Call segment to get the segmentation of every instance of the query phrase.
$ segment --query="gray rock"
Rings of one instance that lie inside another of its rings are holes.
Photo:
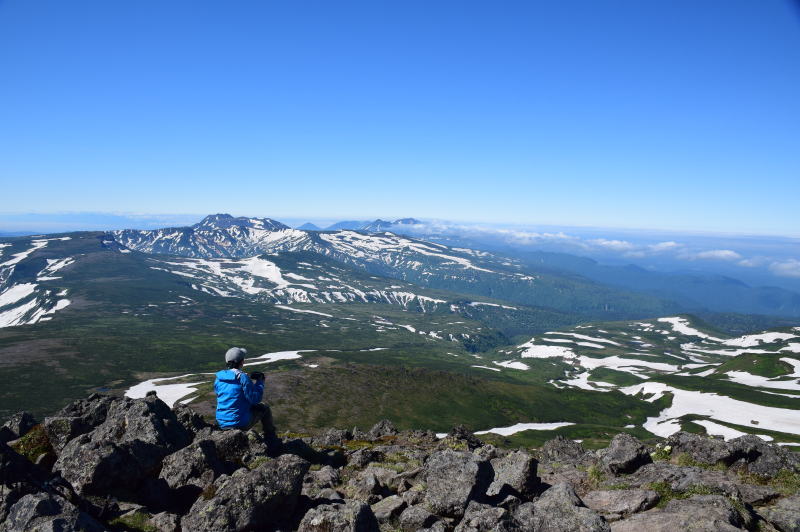
[[[542,461],[569,463],[575,462],[579,462],[587,458],[590,454],[580,443],[559,435],[555,438],[544,443],[539,451],[539,455]]]
[[[318,506],[308,511],[303,518],[298,528],[298,532],[378,532],[379,524],[369,506],[362,502],[356,501],[348,501],[344,503],[337,503]]]
[[[4,521],[12,505],[25,495],[36,493],[40,490],[42,485],[47,479],[46,472],[32,463],[9,447],[6,443],[0,442],[0,524]]]
[[[737,459],[735,453],[727,443],[723,440],[681,431],[670,436],[664,444],[672,447],[672,456],[675,457],[685,453],[694,461],[701,464],[712,465],[719,463],[724,463],[728,465]]]
[[[610,530],[608,523],[597,513],[585,507],[571,486],[564,484],[558,484],[546,490],[538,500],[533,503],[533,530],[537,532],[565,532],[569,531],[602,532]]]
[[[170,488],[177,489],[187,486],[195,486],[199,488],[204,488],[210,485],[222,474],[229,473],[223,463],[218,459],[214,442],[210,440],[200,440],[164,458],[159,476],[166,481]]]
[[[726,497],[718,495],[698,495],[682,500],[675,499],[668,502],[664,509],[656,509],[634,515],[629,518],[611,523],[611,531],[616,532],[672,532],[678,530],[718,531],[723,532],[741,530],[745,523],[745,519]]]
[[[511,530],[510,517],[508,513],[505,509],[479,503],[472,501],[468,505],[463,518],[456,527],[454,532],[502,532]]]
[[[378,522],[383,523],[398,517],[407,505],[403,498],[397,495],[392,495],[372,505],[371,508]]]
[[[191,436],[177,420],[174,414],[164,403],[152,395],[143,400],[119,399],[110,404],[105,421],[91,432],[72,439],[62,450],[54,466],[54,470],[60,473],[81,494],[107,495],[122,490],[126,491],[133,490],[145,478],[153,476],[160,470],[162,459],[189,443]]]
[[[478,449],[484,445],[482,441],[463,425],[457,425],[447,435],[446,437],[441,440],[441,444],[449,447],[464,448],[471,450]]]
[[[536,524],[534,518],[534,502],[527,502],[520,505],[514,510],[512,515],[514,524],[515,524],[518,530],[525,531],[533,531]]]
[[[58,453],[65,447],[67,443],[78,436],[88,433],[105,421],[109,407],[114,402],[114,398],[97,394],[92,394],[88,398],[76,401],[65,407],[54,416],[45,418],[43,425],[53,448]]]
[[[360,449],[350,454],[347,459],[347,464],[352,467],[357,468],[362,468],[366,466],[371,462],[381,462],[385,457],[383,452],[378,450],[365,448],[366,449]]]
[[[372,440],[376,440],[383,437],[396,435],[398,431],[394,424],[390,420],[384,419],[375,424],[369,431],[367,434],[368,439]]]
[[[782,532],[800,532],[800,495],[796,495],[781,499],[774,505],[760,512],[765,519],[776,528]]]
[[[512,495],[525,499],[533,497],[539,486],[540,480],[537,476],[537,462],[531,455],[524,451],[517,451],[509,454],[504,457],[491,460],[491,465],[494,473],[493,480],[486,492],[488,496],[497,498],[501,500],[507,496]]]
[[[37,493],[23,496],[11,507],[2,529],[6,532],[48,532],[67,531],[98,532],[105,531],[104,527],[89,515],[81,511],[74,505],[60,496],[46,493]]]
[[[421,505],[410,506],[401,513],[399,520],[399,527],[404,532],[413,532],[430,527],[437,521],[437,517],[431,513]]]
[[[424,501],[425,496],[425,492],[421,489],[415,489],[413,488],[402,493],[402,497],[405,502],[410,506],[420,504]]]
[[[34,427],[37,423],[33,416],[27,412],[19,412],[12,415],[0,429],[0,441],[5,442],[11,441],[19,438],[23,436]]]
[[[181,403],[176,403],[172,408],[178,421],[192,436],[196,436],[200,432],[206,429],[212,428],[212,425],[206,422],[204,418],[199,413],[189,406]]]
[[[294,511],[300,494],[303,479],[310,466],[308,462],[292,455],[285,455],[273,460],[269,460],[254,470],[239,469],[230,476],[222,476],[214,484],[214,494],[209,498],[200,497],[182,520],[181,525],[183,530],[202,531],[227,531],[272,528],[287,521]]]
[[[334,468],[330,466],[325,466],[315,471],[309,471],[304,480],[304,483],[317,489],[332,488],[338,485],[341,481],[341,477],[340,470]]]
[[[352,439],[352,432],[346,430],[330,428],[321,434],[313,439],[313,444],[319,447],[339,447],[343,446],[345,441]]]
[[[469,501],[481,497],[491,481],[491,468],[487,461],[481,461],[470,452],[446,449],[435,453],[431,455],[425,465],[424,475],[427,486],[425,497],[425,504],[434,513],[441,516],[457,517],[461,516]]]
[[[612,440],[607,448],[599,452],[600,460],[604,468],[609,472],[616,475],[632,473],[642,466],[652,462],[651,458],[646,448],[641,441],[626,433],[618,433]]]
[[[749,484],[737,484],[736,488],[739,494],[739,499],[746,504],[755,505],[763,505],[779,497],[780,493],[774,489],[768,486],[755,485]]]
[[[437,521],[429,527],[423,528],[418,530],[417,532],[448,532],[448,528],[446,524],[442,521]]]
[[[658,494],[653,490],[628,489],[622,490],[592,491],[582,496],[581,498],[586,507],[598,512],[608,521],[613,521],[652,508],[659,500]]]
[[[375,503],[385,495],[387,490],[378,479],[373,471],[366,470],[361,472],[355,477],[348,482],[346,492],[351,498],[371,504]]]
[[[180,516],[167,512],[162,512],[152,516],[150,520],[151,525],[160,532],[176,532],[180,529],[179,524],[180,520]]]
[[[763,477],[772,478],[784,470],[792,472],[800,472],[800,455],[776,445],[772,445],[762,440],[758,437],[750,434],[731,440],[728,444],[734,457],[738,458],[740,462],[745,463],[745,469],[750,473],[759,475]]]

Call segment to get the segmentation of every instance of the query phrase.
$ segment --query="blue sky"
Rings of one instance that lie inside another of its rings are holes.
[[[50,1],[0,0],[0,212],[232,213],[275,217],[349,219],[399,216],[512,223],[585,225],[800,235],[800,98],[800,12],[792,2],[775,0],[499,2],[451,1],[356,2]]]

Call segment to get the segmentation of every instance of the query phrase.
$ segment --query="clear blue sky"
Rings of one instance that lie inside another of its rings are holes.
[[[563,1],[236,1],[0,1],[0,212],[102,211],[153,213],[226,212],[277,217],[354,218],[409,216],[463,220],[800,234],[800,11],[795,3],[777,0]]]

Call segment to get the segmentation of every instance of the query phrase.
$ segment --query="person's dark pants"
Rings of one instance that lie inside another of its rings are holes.
[[[270,454],[277,454],[281,447],[281,441],[277,436],[270,407],[263,403],[259,403],[252,406],[250,410],[250,421],[244,430],[251,430],[260,420],[262,427],[265,441],[269,450]]]

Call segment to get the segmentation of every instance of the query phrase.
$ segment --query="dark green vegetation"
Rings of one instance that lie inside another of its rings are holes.
[[[729,371],[744,371],[756,375],[767,377],[777,377],[791,373],[793,369],[791,365],[778,359],[774,355],[756,354],[745,353],[730,359],[716,368],[714,373],[723,374]]]

